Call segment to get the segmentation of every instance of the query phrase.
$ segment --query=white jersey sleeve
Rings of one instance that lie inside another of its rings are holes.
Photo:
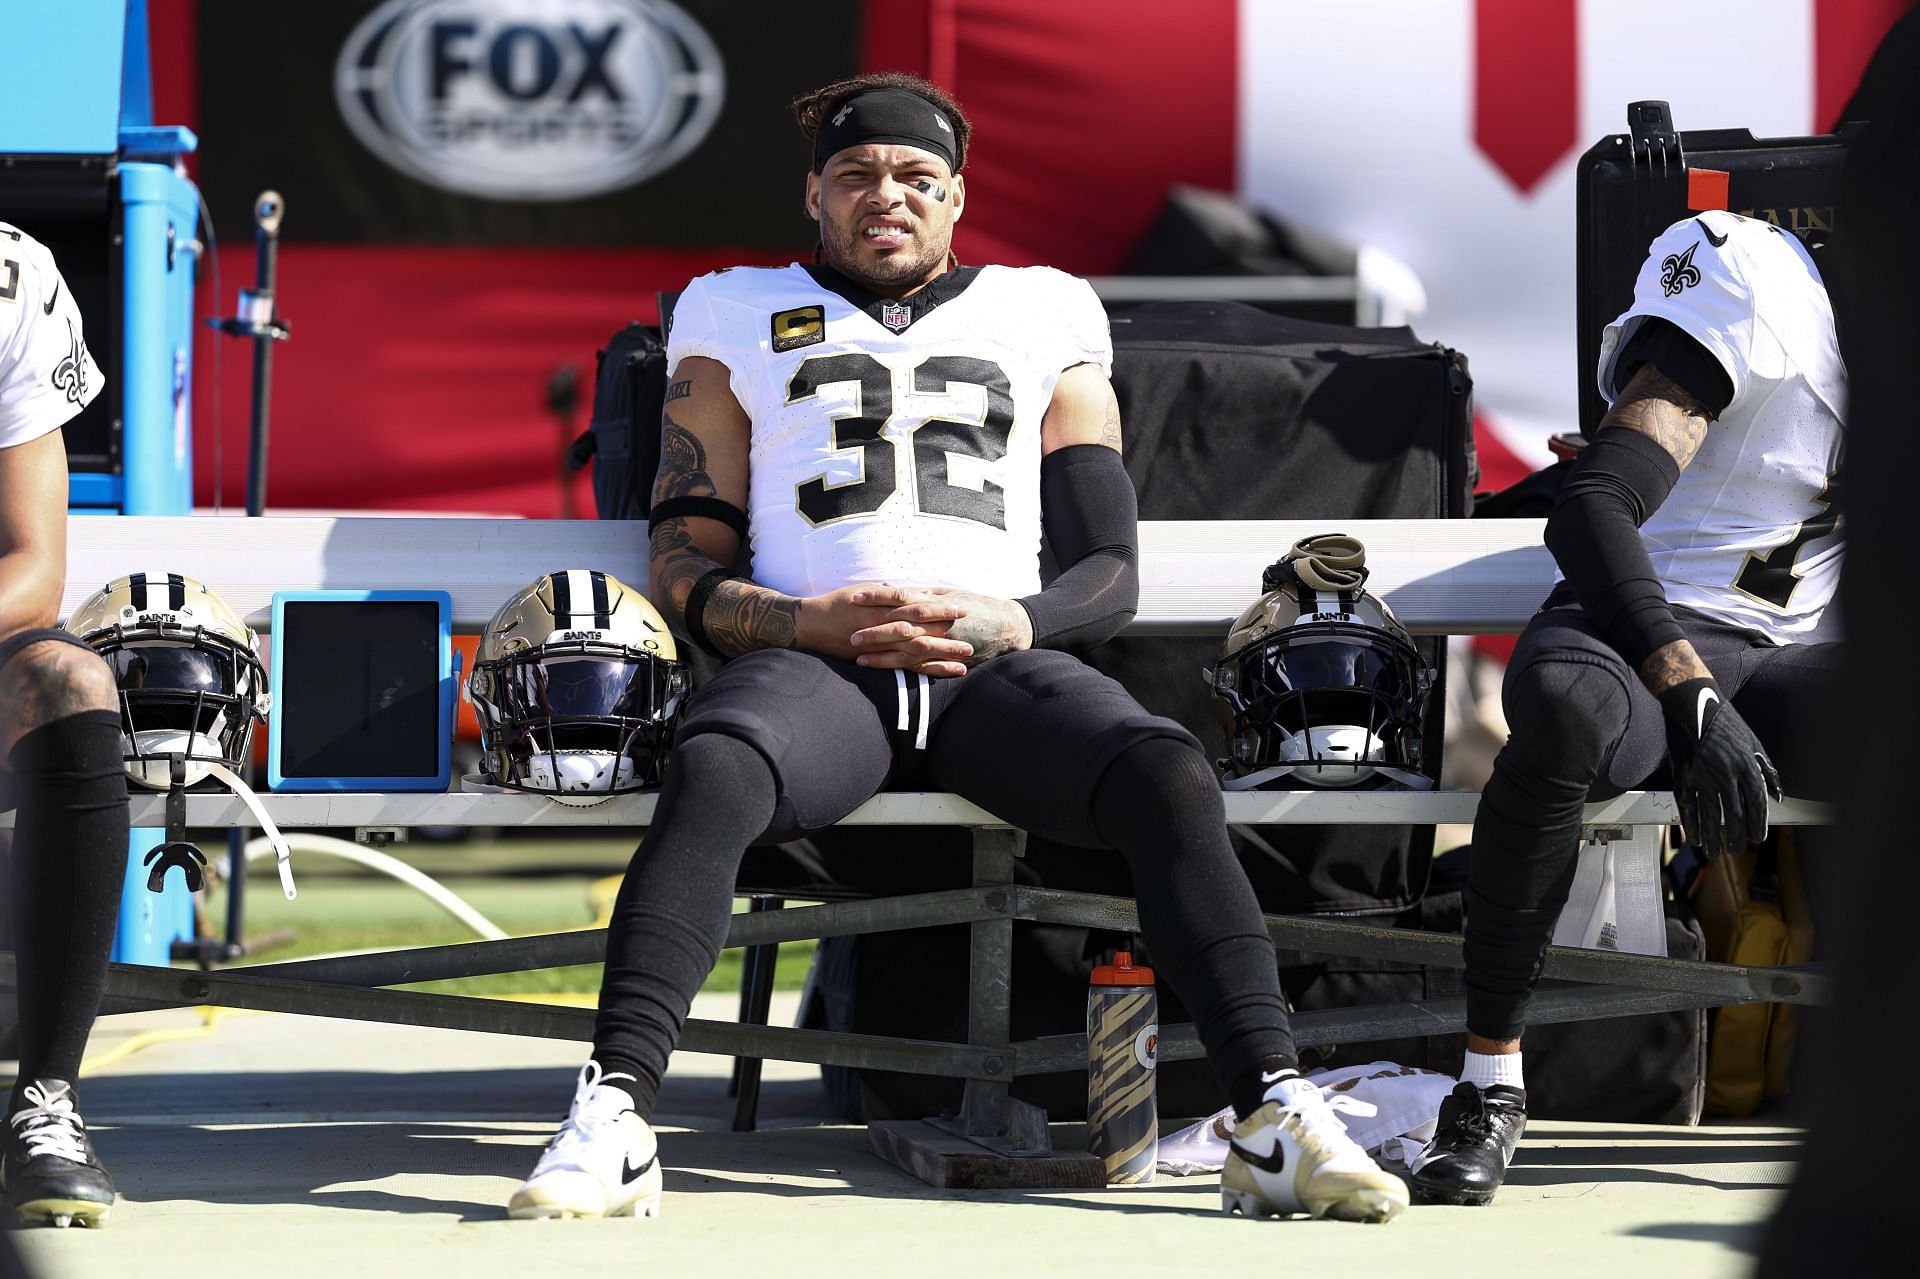
[[[20,445],[59,429],[98,395],[103,379],[85,343],[80,313],[49,251],[42,244],[13,227],[0,222],[0,449]]]
[[[1113,353],[1109,320],[1105,309],[1091,285],[1083,278],[1056,272],[1060,277],[1063,297],[1062,312],[1065,346],[1062,368],[1081,363],[1096,363],[1104,375],[1111,376]]]
[[[1755,300],[1742,246],[1728,246],[1728,227],[1715,231],[1711,213],[1678,221],[1655,239],[1637,277],[1633,305],[1604,331],[1598,371],[1599,390],[1610,404],[1617,395],[1616,360],[1644,318],[1661,318],[1674,324],[1713,355],[1727,373],[1736,399],[1747,389],[1752,361]]]
[[[708,282],[715,277],[711,274],[691,280],[678,298],[667,321],[667,358],[669,370],[683,358],[695,356],[725,361],[726,353],[708,290]]]

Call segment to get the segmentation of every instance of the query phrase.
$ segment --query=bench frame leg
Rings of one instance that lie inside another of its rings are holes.
[[[1045,1110],[1009,1096],[1015,1063],[1011,1017],[1012,915],[1000,914],[970,924],[968,1046],[986,1051],[987,1078],[967,1078],[959,1117],[912,1121],[878,1120],[869,1125],[869,1149],[931,1185],[948,1189],[1102,1187],[1107,1183],[1102,1160],[1085,1152],[1054,1152]],[[1014,888],[1014,864],[1024,849],[1025,833],[1005,828],[977,828],[973,833],[973,886],[995,911],[1006,911]]]

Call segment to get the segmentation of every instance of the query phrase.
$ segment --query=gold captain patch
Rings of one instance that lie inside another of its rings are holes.
[[[773,314],[771,323],[772,349],[776,354],[824,342],[824,314],[822,306],[812,305]]]

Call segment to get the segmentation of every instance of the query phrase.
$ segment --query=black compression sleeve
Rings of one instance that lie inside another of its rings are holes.
[[[1579,602],[1617,651],[1636,668],[1650,653],[1685,636],[1673,615],[1638,529],[1669,495],[1679,476],[1678,464],[1662,445],[1637,431],[1615,427],[1604,430],[1583,450],[1559,495],[1546,527],[1545,540]]]
[[[1041,593],[1018,600],[1031,616],[1035,648],[1090,649],[1115,635],[1134,617],[1138,602],[1137,540],[1138,498],[1118,452],[1102,444],[1066,446],[1047,455],[1041,463],[1042,532],[1060,568],[1059,575]]]

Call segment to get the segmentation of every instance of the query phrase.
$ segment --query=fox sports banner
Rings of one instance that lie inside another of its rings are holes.
[[[804,142],[777,124],[792,97],[857,68],[858,12],[853,0],[818,0],[800,7],[739,0],[333,0],[323,4],[285,5],[246,0],[201,0],[200,65],[220,71],[201,80],[202,185],[218,215],[244,211],[265,173],[288,198],[288,238],[340,242],[710,245],[787,245],[806,238],[796,200],[718,198],[755,172],[788,175],[806,162]]]

